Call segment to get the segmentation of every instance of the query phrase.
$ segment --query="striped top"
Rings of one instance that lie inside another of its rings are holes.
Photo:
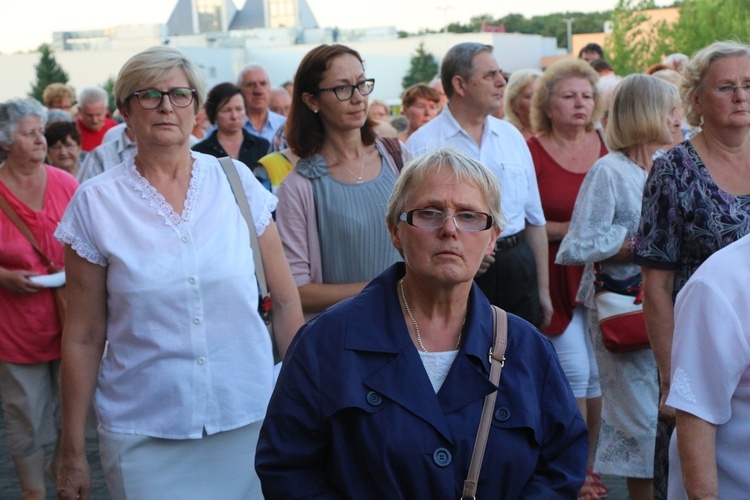
[[[312,182],[316,208],[322,260],[323,282],[332,284],[351,283],[371,280],[392,264],[402,259],[392,244],[385,222],[386,206],[396,180],[396,175],[383,158],[381,173],[374,179],[358,184],[343,183],[328,175],[323,175]]]

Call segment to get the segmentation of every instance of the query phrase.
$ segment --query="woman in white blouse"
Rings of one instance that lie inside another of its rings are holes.
[[[667,82],[645,75],[630,75],[620,82],[614,92],[606,135],[606,141],[611,153],[599,159],[587,174],[579,191],[568,231],[561,243],[555,263],[566,265],[586,265],[577,297],[589,309],[589,326],[599,371],[602,394],[602,411],[601,426],[594,468],[595,473],[625,476],[631,500],[653,499],[653,463],[657,416],[658,390],[656,365],[652,351],[648,349],[627,353],[613,353],[604,349],[594,296],[594,264],[599,263],[601,271],[616,279],[624,279],[639,274],[640,268],[632,262],[632,238],[637,229],[640,217],[643,187],[656,150],[671,142],[673,130],[681,125],[675,109],[679,101],[676,88]]]
[[[258,311],[258,292],[248,230],[217,158],[190,151],[189,136],[205,94],[199,68],[174,48],[154,47],[132,57],[121,69],[114,90],[120,112],[136,137],[138,155],[86,183],[76,194],[55,235],[66,244],[69,308],[62,350],[63,431],[62,440],[63,461],[56,484],[60,498],[88,498],[90,475],[83,444],[86,412],[93,394],[100,423],[100,455],[112,498],[162,499],[166,493],[175,498],[260,498],[259,485],[252,466],[258,433],[273,386],[273,345]],[[271,214],[277,200],[254,179],[249,169],[237,162],[236,166],[251,207],[273,305],[273,320],[279,350],[282,356],[303,319],[299,299]]]

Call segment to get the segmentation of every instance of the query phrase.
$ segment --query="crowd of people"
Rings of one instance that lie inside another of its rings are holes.
[[[370,98],[378,77],[367,73],[362,54],[342,44],[319,45],[304,56],[292,81],[273,87],[267,69],[250,62],[236,78],[206,90],[200,69],[176,48],[152,47],[129,58],[115,79],[113,109],[103,88],[51,84],[42,99],[13,99],[0,104],[0,389],[8,446],[24,499],[45,499],[45,474],[54,477],[59,499],[87,499],[91,480],[85,449],[86,432],[95,426],[107,488],[114,499],[205,498],[443,498],[454,497],[604,499],[609,492],[601,474],[625,477],[630,498],[736,498],[747,493],[744,416],[750,413],[750,295],[744,288],[750,255],[750,45],[718,41],[690,56],[674,54],[642,74],[616,76],[596,43],[546,68],[503,72],[491,46],[465,41],[446,51],[437,78],[404,89],[398,118],[387,103]],[[627,352],[615,352],[607,341],[599,295],[605,279],[633,282],[648,339]],[[502,366],[499,386],[489,379]]]

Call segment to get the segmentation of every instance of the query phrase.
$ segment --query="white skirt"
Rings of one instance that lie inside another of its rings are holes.
[[[113,500],[150,500],[193,499],[197,500],[222,498],[231,499],[263,499],[260,483],[254,467],[255,451],[262,422],[260,421],[237,429],[195,439],[179,440],[110,432],[99,428],[100,456],[107,485]]]

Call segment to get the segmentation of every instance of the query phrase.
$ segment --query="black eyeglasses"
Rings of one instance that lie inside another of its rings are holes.
[[[184,87],[177,87],[166,91],[162,91],[153,88],[145,89],[133,92],[142,108],[148,110],[157,109],[161,104],[164,96],[168,96],[169,100],[174,107],[183,108],[190,106],[193,102],[196,89]]]
[[[354,90],[357,89],[362,96],[368,96],[374,89],[375,79],[366,79],[354,84],[339,85],[334,87],[317,89],[321,92],[333,92],[337,99],[341,101],[345,101],[351,99],[354,94]]]
[[[471,211],[461,211],[451,215],[439,210],[431,209],[414,209],[400,215],[399,220],[407,222],[408,224],[421,229],[432,230],[443,227],[445,220],[449,218],[453,219],[456,229],[466,232],[474,232],[483,231],[491,228],[493,223],[493,217],[487,213]]]

